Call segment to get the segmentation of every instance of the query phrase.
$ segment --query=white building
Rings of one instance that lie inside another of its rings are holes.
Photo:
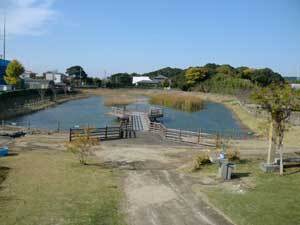
[[[12,90],[12,86],[10,85],[0,85],[0,91],[11,91]]]
[[[32,72],[33,71],[25,71],[20,77],[23,79],[30,78],[34,79],[35,78],[37,74]]]
[[[66,76],[65,74],[56,72],[54,71],[49,71],[45,73],[44,72],[45,79],[49,81],[54,81],[55,84],[59,83],[63,83],[64,80]]]
[[[146,81],[153,81],[147,76],[134,76],[132,80],[132,84],[136,85],[139,83],[137,82]]]
[[[300,90],[300,84],[291,84],[291,86],[293,89]]]

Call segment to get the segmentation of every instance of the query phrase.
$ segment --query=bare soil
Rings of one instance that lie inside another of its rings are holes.
[[[120,176],[122,180],[122,189],[125,194],[125,198],[122,203],[122,209],[126,216],[128,225],[183,225],[181,224],[196,225],[202,224],[209,225],[226,225],[232,223],[222,212],[215,208],[208,202],[205,194],[200,191],[203,185],[207,188],[218,186],[223,187],[227,183],[221,183],[214,178],[210,178],[203,174],[187,172],[186,168],[191,168],[191,164],[195,156],[208,149],[197,146],[189,146],[178,143],[168,142],[163,140],[157,135],[149,133],[138,133],[137,139],[126,139],[102,142],[100,146],[95,147],[95,153],[98,158],[100,165],[121,171]],[[16,139],[9,145],[10,149],[16,152],[38,151],[65,150],[64,144],[68,141],[68,134],[35,134]],[[267,145],[261,140],[239,141],[233,144],[239,146],[242,156],[264,157]],[[294,148],[288,151],[293,152]]]
[[[203,180],[188,173],[179,172],[183,165],[189,165],[192,161],[195,155],[204,150],[195,146],[185,146],[173,143],[163,142],[157,136],[147,133],[139,134],[134,144],[130,143],[135,139],[121,140],[102,143],[101,148],[96,153],[103,162],[114,166],[125,171],[125,175],[123,178],[123,188],[126,198],[123,204],[123,209],[127,216],[127,223],[133,225],[181,225],[185,224],[192,225],[196,224],[223,225],[232,224],[224,215],[207,203],[207,201],[198,194],[193,191],[193,186],[203,185]]]

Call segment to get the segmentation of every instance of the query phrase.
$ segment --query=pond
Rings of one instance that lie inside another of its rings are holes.
[[[18,125],[28,126],[30,124],[31,127],[38,128],[52,129],[53,130],[58,128],[66,130],[75,126],[85,126],[104,127],[117,123],[114,117],[107,114],[112,108],[104,106],[104,98],[99,96],[94,96],[84,99],[74,100],[27,115],[22,116],[11,120],[10,122],[14,122]],[[221,104],[210,102],[206,102],[204,107],[201,111],[189,113],[169,108],[164,108],[164,117],[160,120],[169,128],[173,128],[196,131],[200,130],[211,133],[220,132],[228,132],[243,133],[247,132],[234,116],[231,111]],[[150,105],[147,100],[130,105],[126,108],[142,111],[147,111],[154,105]]]

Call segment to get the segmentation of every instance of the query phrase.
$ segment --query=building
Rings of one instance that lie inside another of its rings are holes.
[[[23,79],[29,78],[34,79],[36,78],[37,74],[32,72],[33,71],[25,71],[20,77]]]
[[[62,73],[60,73],[53,71],[49,71],[45,73],[44,72],[44,76],[46,80],[50,81],[54,81],[55,84],[63,83],[65,78],[66,78],[66,75]]]
[[[300,83],[295,83],[291,84],[291,86],[293,89],[300,90]]]
[[[133,76],[132,79],[132,83],[133,85],[137,85],[139,83],[137,82],[146,81],[153,81],[147,76]]]
[[[3,84],[5,85],[0,85],[0,91],[12,91],[13,89],[11,85],[7,85]]]
[[[166,80],[168,80],[168,78],[167,77],[162,75],[159,75],[152,80],[154,80],[159,82],[162,83]]]
[[[46,89],[50,88],[54,86],[54,81],[51,81],[43,79],[37,79],[25,78],[24,80],[24,84],[26,89]]]
[[[4,78],[5,72],[7,67],[10,62],[11,61],[0,59],[0,85],[4,85],[5,83]]]
[[[138,82],[137,81],[136,86],[140,87],[151,88],[155,88],[159,87],[161,83],[159,81],[153,80],[142,80]]]

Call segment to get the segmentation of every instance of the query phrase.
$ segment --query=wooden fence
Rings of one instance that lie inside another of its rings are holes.
[[[87,136],[92,139],[105,140],[111,140],[116,139],[129,138],[136,137],[136,136],[135,132],[131,129],[133,128],[129,126],[123,127],[125,126],[113,126],[109,127],[107,126],[103,128],[86,128],[88,129],[80,128],[71,128],[70,131],[69,136],[69,140],[70,142],[74,140],[79,137],[82,137]]]
[[[160,135],[161,137],[172,141],[179,142],[202,145],[207,146],[216,147],[217,135],[210,134],[204,133],[199,130],[199,132],[195,132],[182,130],[172,129],[167,128],[163,125],[160,123],[151,122],[150,125],[150,132],[156,133]]]

